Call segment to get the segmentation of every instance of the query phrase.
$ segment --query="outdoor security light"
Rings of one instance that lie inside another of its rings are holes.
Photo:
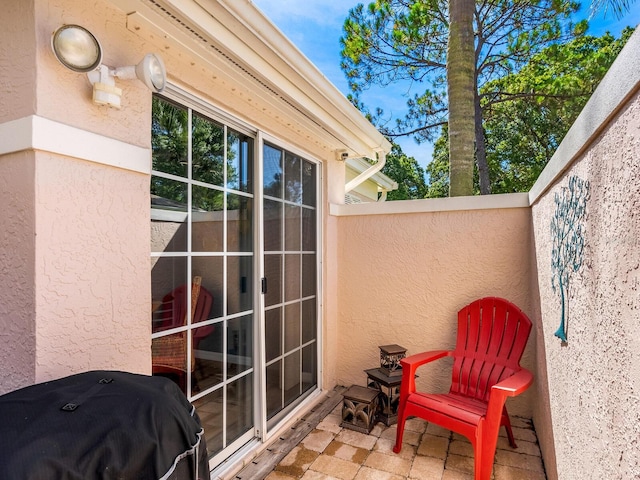
[[[154,54],[147,54],[138,65],[112,68],[101,64],[102,58],[102,50],[98,41],[89,31],[82,27],[75,25],[64,25],[54,32],[52,39],[52,48],[57,59],[66,67],[76,72],[87,73],[88,78],[93,87],[93,102],[100,105],[106,105],[117,108],[121,108],[121,100],[122,90],[115,85],[115,77],[123,80],[138,79],[154,92],[161,92],[166,84],[166,71],[162,59]]]
[[[52,37],[52,48],[57,59],[66,67],[76,72],[85,73],[96,69],[100,64],[102,60],[102,49],[96,37],[83,27],[76,25],[64,25],[55,31]]]
[[[137,78],[145,84],[152,91],[158,93],[164,89],[166,81],[166,71],[162,59],[158,56],[154,54],[148,54],[135,66],[131,66],[116,68],[113,72],[114,76],[121,79],[132,79]]]

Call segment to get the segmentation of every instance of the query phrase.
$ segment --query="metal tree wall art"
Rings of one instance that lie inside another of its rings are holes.
[[[568,187],[563,187],[560,192],[556,192],[554,198],[556,207],[554,215],[551,221],[552,250],[551,255],[552,279],[552,288],[554,293],[559,294],[561,302],[561,323],[555,334],[558,338],[567,343],[567,325],[565,321],[565,308],[570,278],[573,273],[578,271],[582,264],[584,241],[584,234],[582,224],[582,219],[585,213],[586,205],[589,195],[589,182],[572,175],[568,183]]]

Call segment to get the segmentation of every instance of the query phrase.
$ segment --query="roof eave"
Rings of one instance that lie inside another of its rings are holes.
[[[167,35],[164,41],[170,41],[173,35],[180,45],[200,57],[210,59],[210,65],[224,70],[223,61],[230,61],[240,66],[237,72],[226,71],[237,82],[248,90],[256,90],[256,84],[269,86],[261,93],[263,102],[277,105],[276,110],[290,114],[293,120],[312,132],[322,131],[326,144],[337,150],[346,150],[350,156],[361,156],[375,158],[377,152],[389,153],[391,144],[346,98],[277,27],[264,16],[250,0],[155,0],[151,2],[143,0],[110,0],[134,20],[148,19],[149,26],[162,29]],[[159,14],[165,8],[181,18],[179,22],[169,20],[173,17]],[[205,37],[208,44],[215,45],[215,50],[205,48],[201,37]],[[141,35],[137,27],[128,27]],[[225,52],[223,60],[218,52]],[[277,91],[276,96],[270,90]]]

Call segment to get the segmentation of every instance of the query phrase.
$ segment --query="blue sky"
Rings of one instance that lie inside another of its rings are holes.
[[[357,4],[357,0],[285,0],[252,0],[255,5],[309,58],[339,90],[346,95],[348,91],[348,85],[340,66],[340,50],[339,39],[342,34],[342,25],[350,9]],[[363,96],[364,103],[370,108],[381,107],[385,112],[385,118],[393,119],[403,116],[406,109],[406,99],[418,91],[411,91],[409,85],[396,85],[391,87],[370,89]],[[599,36],[608,31],[617,36],[623,28],[630,25],[635,26],[640,23],[640,0],[635,0],[631,7],[631,11],[618,21],[612,14],[605,15],[601,13],[590,21],[589,34]],[[417,144],[412,138],[403,138],[397,140],[405,153],[415,158],[423,166],[430,162],[433,148],[430,144]],[[588,16],[588,11],[585,7],[584,16]]]

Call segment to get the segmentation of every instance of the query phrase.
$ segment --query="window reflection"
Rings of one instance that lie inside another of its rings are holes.
[[[285,186],[284,199],[296,203],[302,203],[301,163],[301,159],[293,154],[286,152],[284,161],[285,167]]]
[[[281,322],[282,308],[280,307],[265,311],[265,333],[266,339],[265,343],[266,349],[266,361],[268,362],[282,354],[282,333]]]
[[[253,189],[252,181],[253,175],[253,139],[245,135],[230,130],[227,137],[228,150],[227,151],[227,187],[231,189],[251,193]]]
[[[253,418],[253,374],[247,374],[227,385],[227,443],[233,442],[248,430],[253,427],[254,423]]]
[[[298,350],[285,357],[284,364],[284,405],[286,406],[292,403],[302,393],[301,388],[301,359],[300,350]]]
[[[253,249],[253,233],[252,229],[253,225],[253,202],[252,198],[239,195],[228,194],[227,201],[227,228],[228,232],[227,239],[227,248],[229,252],[251,252]]]
[[[284,339],[285,343],[284,347],[286,353],[300,346],[301,338],[301,319],[300,302],[289,304],[285,306],[285,326]]]
[[[264,247],[265,251],[279,251],[283,250],[282,243],[283,203],[279,201],[274,201],[266,199],[264,201]]]
[[[253,266],[252,264],[253,258],[244,256],[234,257],[229,256],[227,259],[227,314],[230,315],[251,309],[253,302]]]
[[[302,162],[302,178],[303,198],[302,200],[304,205],[315,207],[316,205],[316,166],[306,160]]]
[[[277,198],[282,198],[282,178],[283,174],[282,159],[282,151],[267,144],[265,144],[263,149],[264,179],[264,195],[271,196]]]
[[[185,317],[179,318],[179,314],[174,312],[174,305],[178,300],[186,302],[186,292],[177,290],[186,284],[187,276],[187,259],[184,257],[160,257],[162,258],[151,258],[151,278],[152,308],[152,332],[155,333],[178,327],[184,325]]]
[[[253,198],[254,138],[235,131],[192,109],[180,106],[159,96],[154,96],[152,125],[153,173],[150,190],[151,202],[152,333],[152,370],[154,375],[162,375],[174,380],[196,407],[204,427],[209,453],[215,455],[253,428],[254,395],[253,390],[253,291],[255,280],[253,276]]]
[[[224,127],[199,114],[194,111],[192,123],[192,179],[218,186],[223,186],[224,174]]]
[[[285,204],[285,250],[290,251],[298,251],[301,247],[301,207],[293,205]]]
[[[169,179],[153,176],[151,180],[151,252],[182,252],[186,250],[187,232],[186,222],[187,218],[187,184]]]
[[[252,323],[252,316],[243,316],[245,317],[236,318],[228,321],[227,334],[227,375],[229,379],[245,371],[253,366],[253,346]]]
[[[188,114],[187,110],[171,102],[153,96],[152,139],[152,168],[157,171],[182,177],[187,177],[188,153]]]
[[[192,189],[192,251],[201,252],[221,252],[224,248],[223,240],[224,226],[224,217],[223,213],[224,203],[224,193],[218,190],[194,185]]]
[[[194,357],[194,365],[192,381],[192,394],[204,391],[213,386],[218,384],[223,381],[223,325],[219,323],[196,328],[192,332],[192,341]]]
[[[303,394],[317,385],[317,266],[316,229],[317,215],[316,204],[318,171],[316,165],[284,150],[266,144],[263,149],[265,198],[263,202],[264,264],[267,287],[265,294],[265,325],[267,418],[272,426],[279,414],[294,405],[302,398]]]

